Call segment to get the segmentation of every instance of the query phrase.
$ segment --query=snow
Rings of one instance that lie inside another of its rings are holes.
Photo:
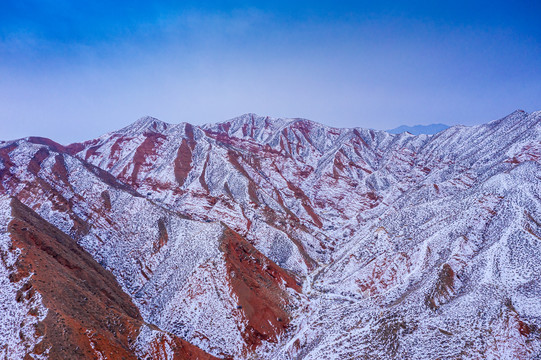
[[[74,156],[64,155],[70,186],[59,181],[53,172],[54,150],[43,162],[37,176],[27,170],[28,163],[42,146],[20,140],[9,156],[15,164],[9,171],[16,180],[6,184],[5,193],[20,197],[45,219],[74,237],[97,261],[112,272],[140,310],[145,321],[189,341],[214,355],[227,354],[240,359],[249,357],[242,334],[246,323],[228,283],[225,259],[219,249],[221,236],[226,226],[238,232],[267,257],[296,276],[303,287],[302,293],[289,292],[295,308],[289,329],[280,335],[277,344],[264,342],[255,352],[262,359],[412,358],[416,359],[497,357],[504,359],[534,358],[540,354],[539,331],[525,334],[521,322],[541,329],[541,257],[541,163],[541,113],[516,112],[503,119],[475,127],[455,126],[432,136],[395,135],[366,129],[337,129],[301,119],[276,119],[249,114],[221,123],[193,127],[192,167],[182,187],[177,185],[173,167],[181,141],[188,138],[187,124],[166,124],[150,117],[84,145],[85,149]],[[135,167],[134,156],[151,131],[163,135],[142,161],[136,181],[127,179]],[[142,355],[151,340],[163,335],[146,327],[137,341]],[[120,182],[112,185],[86,166],[85,160],[115,176]],[[51,185],[50,193],[34,185],[37,177]],[[75,231],[77,217],[89,226],[85,232]],[[70,208],[57,207],[60,196],[70,202]],[[14,292],[7,284],[2,293],[8,299]],[[9,238],[4,235],[2,249],[9,248]],[[110,199],[110,209],[105,205],[104,192]],[[167,241],[162,240],[163,227],[167,233]]]
[[[28,301],[24,296],[21,301],[17,301],[17,292],[30,279],[31,275],[16,282],[11,282],[9,276],[16,271],[16,262],[20,252],[18,248],[13,249],[7,227],[11,219],[10,197],[0,194],[0,315],[0,358],[5,359],[22,360],[26,354],[32,352],[33,348],[40,342],[41,337],[37,336],[35,326],[47,316],[47,310],[41,302],[41,296],[38,292]],[[47,351],[41,355],[32,357],[36,359],[46,358]],[[36,312],[37,316],[31,316],[31,308]]]

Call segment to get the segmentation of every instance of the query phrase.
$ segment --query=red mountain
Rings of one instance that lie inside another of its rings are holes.
[[[503,119],[475,127],[456,126],[434,135],[390,134],[382,131],[332,128],[302,119],[275,119],[249,114],[222,123],[199,126],[184,123],[173,125],[146,117],[125,128],[90,141],[64,146],[42,137],[0,142],[0,299],[0,354],[6,358],[139,358],[332,359],[443,359],[470,358],[533,359],[541,355],[541,256],[541,112],[529,114],[518,111]]]

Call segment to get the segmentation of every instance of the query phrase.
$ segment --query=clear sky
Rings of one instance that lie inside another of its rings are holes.
[[[248,112],[277,117],[302,117],[334,126],[385,129],[404,124],[476,124],[502,117],[517,109],[529,111],[541,110],[541,2],[537,0],[523,1],[314,1],[158,1],[0,0],[0,138],[5,140],[32,135],[46,136],[65,144],[91,138],[127,125],[142,116],[150,115],[172,124],[184,121],[196,124],[220,121]]]

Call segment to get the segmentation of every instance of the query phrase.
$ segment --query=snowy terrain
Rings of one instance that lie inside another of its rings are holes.
[[[94,260],[111,273],[139,311],[144,323],[129,351],[166,359],[172,352],[166,350],[183,339],[218,358],[259,359],[538,359],[541,355],[541,113],[517,111],[502,119],[474,127],[455,126],[432,135],[392,134],[383,131],[332,128],[304,119],[276,119],[249,114],[224,122],[205,125],[168,124],[147,116],[127,127],[86,142],[63,146],[41,137],[0,142],[0,219],[2,302],[0,354],[7,358],[23,358],[41,340],[30,327],[49,315],[38,293],[30,303],[15,301],[20,282],[10,282],[9,273],[18,251],[10,247],[10,199],[14,197],[79,244]],[[14,328],[25,333],[24,339],[12,337]],[[28,316],[31,307],[39,307],[38,316]],[[153,351],[157,341],[164,350]]]
[[[392,134],[400,134],[404,132],[407,132],[414,135],[419,135],[424,134],[433,135],[445,130],[449,128],[449,126],[444,124],[432,124],[428,125],[419,125],[409,126],[403,125],[386,131]]]

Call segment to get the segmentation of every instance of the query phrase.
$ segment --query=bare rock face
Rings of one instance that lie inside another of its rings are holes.
[[[434,135],[390,134],[382,131],[331,128],[303,119],[276,119],[249,114],[221,123],[204,125],[170,124],[146,117],[125,128],[82,143],[64,146],[42,137],[0,142],[0,282],[1,286],[0,357],[10,358],[204,359],[213,357],[244,359],[537,359],[541,354],[541,114],[518,111],[505,118],[475,127],[456,126]]]

